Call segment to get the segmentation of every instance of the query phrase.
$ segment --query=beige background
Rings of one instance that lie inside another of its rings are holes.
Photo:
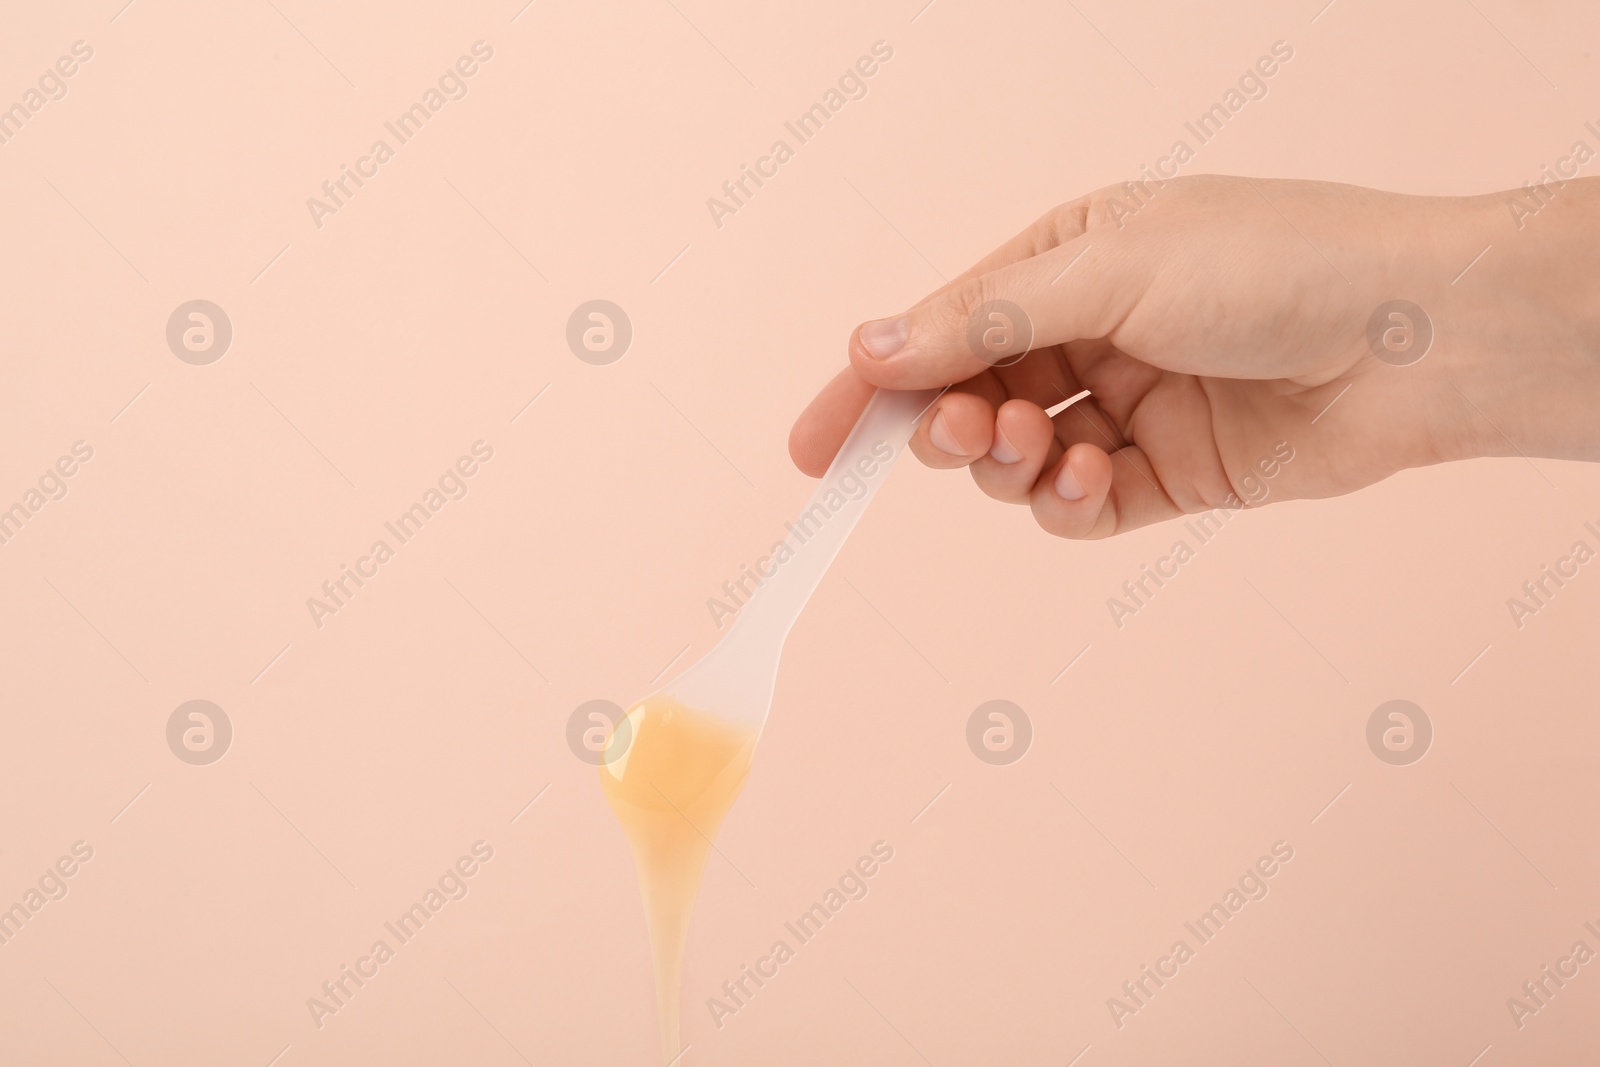
[[[0,506],[14,503],[79,439],[95,456],[0,552],[1,906],[17,900],[80,839],[95,855],[0,952],[0,1059],[9,1064],[651,1064],[656,1040],[647,944],[627,848],[564,730],[581,701],[637,698],[716,639],[704,600],[765,549],[810,490],[784,451],[791,418],[840,363],[851,326],[909,303],[1057,201],[1134,176],[1279,39],[1296,55],[1189,170],[1326,178],[1415,192],[1462,193],[1521,186],[1600,119],[1593,5],[1527,0],[1220,4],[710,3],[705,0],[364,5],[96,0],[7,11],[0,39],[0,102],[16,101],[79,39],[95,56],[0,151],[5,253],[0,258]],[[1517,459],[1411,472],[1349,499],[1273,507],[1237,520],[1119,633],[1104,602],[1179,535],[1168,526],[1093,545],[1055,541],[957,476],[901,467],[794,631],[758,762],[708,872],[684,976],[687,1064],[1554,1064],[1600,1050],[1600,963],[1591,963],[1520,1030],[1505,1001],[1600,922],[1600,722],[1595,701],[1600,565],[1588,567],[1519,632],[1504,602],[1600,520],[1600,469]],[[1271,887],[1119,1030],[1105,1003],[1279,839],[1296,850]],[[714,1028],[704,1002],[881,838],[895,859],[737,1015]],[[480,438],[495,457],[344,609],[315,628],[305,603]],[[305,203],[480,38],[495,56],[338,214],[313,225]],[[495,858],[337,1014],[314,1026],[306,1003],[480,838]],[[880,39],[895,58],[719,230],[704,203]],[[592,297],[624,306],[636,335],[620,363],[590,367],[565,347],[568,314]],[[1437,735],[1421,763],[1387,766],[1365,744],[1367,716],[1394,697],[1423,706]],[[965,746],[968,714],[995,697],[1022,705],[1036,736],[1020,763],[989,767]],[[192,367],[166,348],[167,316],[196,297],[224,307],[235,338],[220,362]],[[191,767],[167,748],[166,720],[187,699],[216,701],[235,728],[224,759]]]

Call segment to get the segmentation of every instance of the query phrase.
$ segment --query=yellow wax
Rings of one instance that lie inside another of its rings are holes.
[[[679,1054],[679,991],[688,926],[713,837],[746,780],[757,736],[757,730],[684,706],[669,698],[652,697],[634,706],[612,731],[600,770],[601,785],[631,844],[652,944],[664,1061],[671,1063]]]

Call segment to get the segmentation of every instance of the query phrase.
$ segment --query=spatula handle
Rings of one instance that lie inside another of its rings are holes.
[[[877,390],[804,509],[786,528],[787,555],[780,549],[754,597],[741,612],[735,626],[750,631],[738,637],[777,651],[866,509],[888,477],[890,469],[906,449],[921,417],[943,390],[890,391]]]

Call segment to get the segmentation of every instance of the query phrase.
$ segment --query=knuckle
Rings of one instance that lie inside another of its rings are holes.
[[[933,312],[935,328],[943,335],[961,338],[961,343],[965,344],[965,334],[971,320],[991,296],[991,285],[986,276],[979,276],[960,283],[948,293],[945,300],[939,302]]]
[[[1222,509],[1234,510],[1246,506],[1238,487],[1232,484],[1232,476],[1224,471],[1218,478],[1202,478],[1199,484],[1184,496],[1192,498],[1179,501],[1180,508],[1186,513],[1192,513]]]
[[[1034,225],[1038,251],[1044,251],[1075,239],[1088,228],[1091,197],[1085,196],[1057,206],[1038,219]]]

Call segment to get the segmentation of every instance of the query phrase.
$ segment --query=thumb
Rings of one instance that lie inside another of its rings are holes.
[[[853,368],[867,383],[893,389],[931,388],[966,380],[987,369],[1015,364],[1029,351],[1076,340],[1106,336],[1127,317],[1145,288],[1151,255],[1133,240],[1103,232],[1087,233],[1043,253],[958,282],[900,316],[863,323],[853,333],[848,351]]]

